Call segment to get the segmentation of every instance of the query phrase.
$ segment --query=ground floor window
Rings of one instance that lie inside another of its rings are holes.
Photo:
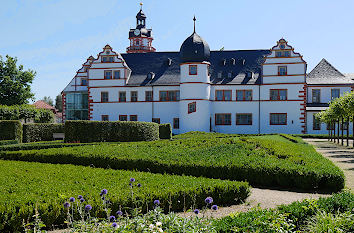
[[[127,121],[128,119],[127,120],[127,115],[119,115],[119,121]]]
[[[138,119],[137,115],[130,115],[130,121],[138,121]]]
[[[101,118],[102,121],[109,121],[109,116],[107,115],[102,115]]]
[[[250,113],[239,113],[241,114],[236,114],[236,125],[252,125],[252,114]]]
[[[286,125],[287,123],[287,114],[285,113],[270,113],[270,125]]]
[[[152,118],[152,122],[160,124],[160,118]]]
[[[313,130],[321,130],[321,123],[319,119],[314,115],[313,116]]]
[[[228,114],[215,114],[215,125],[231,125],[231,114],[227,113]]]
[[[173,128],[175,129],[179,129],[179,118],[174,118],[173,121]]]
[[[188,114],[195,112],[196,112],[196,102],[191,102],[193,103],[189,103],[188,106]]]

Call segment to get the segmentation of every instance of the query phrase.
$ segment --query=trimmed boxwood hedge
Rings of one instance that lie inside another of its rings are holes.
[[[168,124],[160,124],[159,127],[159,138],[162,139],[171,139],[172,137],[172,131],[171,124],[167,123]]]
[[[124,142],[135,141],[153,141],[159,139],[159,128],[158,124],[150,122],[136,122],[128,121],[130,122],[120,121],[112,122],[90,121],[81,120],[77,121],[65,121],[65,142],[116,142],[120,141]]]
[[[41,141],[49,141],[53,140],[53,133],[64,133],[64,124],[60,124],[40,123],[36,123],[34,124],[24,124],[23,127],[23,141],[24,143]]]
[[[22,142],[22,126],[19,120],[3,120],[1,121],[0,122],[0,140],[17,140],[18,142]]]
[[[0,146],[7,145],[19,144],[18,143],[18,141],[16,140],[1,140],[0,142]]]

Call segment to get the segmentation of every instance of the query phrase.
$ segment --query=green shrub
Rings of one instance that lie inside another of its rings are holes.
[[[248,181],[253,186],[279,187],[291,189],[300,189],[308,191],[322,191],[333,192],[341,190],[344,186],[344,173],[329,160],[318,154],[312,146],[304,143],[294,143],[278,135],[262,136],[233,137],[226,135],[212,133],[210,134],[196,134],[192,137],[180,135],[172,140],[163,140],[148,142],[102,143],[98,145],[91,145],[53,149],[21,151],[0,151],[0,158],[14,160],[33,161],[49,163],[65,163],[106,168],[109,163],[110,168],[132,170],[147,171],[158,173],[182,174],[196,176],[202,176],[212,178]]]
[[[172,137],[172,131],[171,124],[167,123],[168,124],[160,124],[159,127],[159,138],[162,139],[171,139]]]
[[[18,141],[16,140],[1,140],[0,142],[0,146],[7,145],[19,144],[18,143]]]
[[[77,198],[78,195],[83,195],[86,204],[90,204],[93,208],[91,212],[91,216],[105,217],[106,213],[102,209],[102,201],[99,194],[102,189],[107,189],[112,211],[114,213],[121,208],[124,212],[127,207],[134,207],[129,184],[130,178],[135,178],[134,187],[134,196],[138,201],[142,211],[146,212],[147,208],[152,209],[154,199],[159,199],[162,207],[166,212],[170,208],[174,211],[181,211],[185,208],[200,208],[205,206],[204,200],[208,196],[213,197],[215,203],[219,205],[227,205],[236,204],[246,199],[249,194],[249,185],[245,182],[240,182],[182,176],[155,174],[140,172],[106,169],[67,165],[58,165],[0,160],[0,232],[16,232],[22,230],[22,220],[33,219],[35,205],[38,204],[38,211],[42,220],[48,227],[63,224],[67,215],[62,204],[71,197]],[[136,187],[137,183],[141,184],[140,188]]]
[[[54,121],[54,115],[51,110],[43,109],[37,109],[33,106],[24,104],[26,105],[16,105],[10,106],[4,105],[0,105],[0,120],[24,120],[25,122],[32,119],[39,123],[49,123]]]
[[[81,120],[77,121],[65,121],[65,142],[101,142],[108,141],[106,142],[131,141],[153,141],[159,139],[159,128],[158,124],[149,122],[126,122],[122,121],[112,122],[88,121]]]
[[[0,151],[11,151],[30,150],[36,150],[54,148],[73,147],[78,146],[91,145],[95,145],[98,143],[63,143],[63,142],[58,140],[58,141],[34,143],[22,143],[18,144],[4,145],[0,146]]]
[[[59,124],[41,123],[37,123],[35,124],[24,124],[23,127],[23,141],[24,143],[40,141],[49,141],[53,140],[53,133],[64,133],[64,124]]]
[[[0,140],[17,140],[18,142],[22,142],[22,124],[17,120],[4,120],[0,121]]]

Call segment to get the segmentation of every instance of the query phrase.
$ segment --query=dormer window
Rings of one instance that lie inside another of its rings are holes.
[[[197,75],[197,65],[189,65],[189,75]]]
[[[107,62],[114,62],[114,57],[112,56],[102,56],[102,62],[106,63]]]
[[[232,78],[232,72],[228,72],[228,78]]]
[[[275,54],[276,57],[290,57],[290,51],[276,51]]]
[[[253,76],[253,72],[250,72],[250,71],[246,73],[246,78],[252,78]]]

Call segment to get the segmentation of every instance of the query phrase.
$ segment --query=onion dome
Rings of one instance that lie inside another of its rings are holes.
[[[209,61],[210,55],[210,49],[208,43],[201,37],[195,32],[195,16],[194,19],[194,30],[193,34],[186,39],[183,43],[180,49],[180,58],[182,63],[187,62],[198,62]]]

